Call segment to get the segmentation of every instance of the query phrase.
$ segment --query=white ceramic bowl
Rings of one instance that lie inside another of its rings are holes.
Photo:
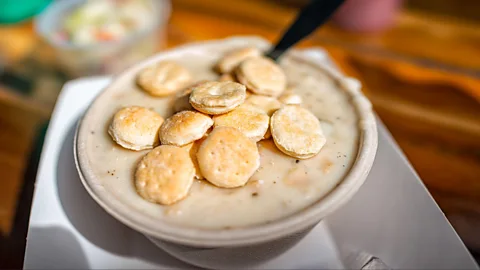
[[[78,127],[75,142],[75,156],[78,170],[83,183],[88,192],[98,204],[114,217],[128,226],[153,238],[185,246],[201,248],[236,247],[255,245],[284,238],[288,236],[306,231],[311,228],[321,220],[347,202],[358,190],[365,180],[373,163],[377,146],[377,132],[374,115],[370,104],[360,91],[361,86],[355,79],[347,78],[330,68],[310,59],[300,51],[292,51],[291,54],[315,65],[329,73],[347,93],[351,98],[351,102],[358,114],[359,142],[356,159],[347,174],[334,189],[321,199],[305,209],[287,217],[266,224],[230,229],[209,230],[196,228],[175,226],[159,218],[154,218],[140,211],[132,211],[100,184],[98,176],[93,173],[86,155],[86,141],[90,133],[89,125],[96,116],[95,105],[104,102],[108,102],[108,97],[115,89],[115,84],[119,78],[135,74],[145,66],[170,56],[178,56],[187,52],[204,53],[222,44],[232,44],[241,45],[254,44],[262,48],[266,48],[271,45],[262,39],[251,37],[239,37],[222,40],[205,42],[187,45],[159,54],[126,70],[101,93],[87,111]]]
[[[222,269],[229,270],[260,268],[267,262],[279,257],[298,243],[312,231],[309,229],[272,241],[264,243],[238,247],[214,248],[196,248],[175,244],[157,239],[147,236],[148,239],[164,251],[174,257],[189,264],[209,269]],[[324,239],[316,239],[321,242]]]

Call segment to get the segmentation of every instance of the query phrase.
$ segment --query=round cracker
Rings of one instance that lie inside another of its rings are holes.
[[[133,150],[139,150],[150,149],[159,144],[158,133],[160,127],[164,121],[164,120],[159,114],[152,110],[143,107],[135,106],[123,108],[116,112],[110,125],[108,131],[109,134],[116,143],[125,148]]]
[[[165,205],[169,205],[179,201],[187,196],[192,184],[195,171],[194,165],[187,151],[179,147],[168,145],[162,145],[157,147],[144,156],[138,165],[135,174],[135,187],[139,195],[148,201]]]
[[[201,144],[202,144],[206,137],[205,137],[196,141],[181,147],[183,149],[187,151],[188,152],[193,163],[195,168],[195,178],[198,179],[205,179],[201,172],[201,171],[198,164],[197,155],[196,157],[199,148]]]
[[[164,96],[172,94],[185,87],[190,83],[191,79],[190,71],[173,61],[163,61],[147,67],[140,71],[137,78],[138,85],[145,91],[154,96]]]
[[[166,119],[160,128],[159,137],[162,144],[165,144],[181,146],[188,144],[203,137],[207,131],[213,124],[213,120],[207,115],[193,111],[181,111]]]
[[[271,118],[270,128],[274,142],[281,151],[290,156],[300,159],[306,159],[314,156],[319,153],[326,142],[325,136],[323,134],[319,120],[308,110],[297,105],[286,105],[274,113]]]
[[[252,140],[256,142],[261,140],[264,136],[269,126],[269,117],[267,114],[255,107],[249,108],[249,106],[243,106],[243,104],[236,109],[225,114],[214,116],[214,127],[224,126],[237,128],[239,130]]]
[[[187,110],[194,110],[189,101],[189,97],[191,92],[191,88],[185,88],[185,89],[177,93],[173,106],[173,109],[175,113]]]
[[[226,113],[234,109],[245,101],[246,93],[246,87],[243,85],[232,81],[218,82],[210,81],[192,87],[192,91],[189,100],[191,105],[197,110],[204,113],[213,115]]]
[[[277,98],[267,96],[252,94],[246,99],[245,104],[249,104],[254,106],[262,110],[270,116],[277,110],[282,107],[282,103],[276,99]]]
[[[264,139],[270,139],[271,137],[271,131],[270,127],[269,127],[266,132],[263,138]]]
[[[255,172],[258,168],[260,164],[260,157],[256,143],[251,140],[237,129],[229,127],[216,127],[209,135],[201,145],[197,153],[197,157],[202,174],[207,180],[218,187],[229,188],[239,187],[245,185],[249,179]]]
[[[218,81],[222,82],[225,81],[231,81],[235,82],[237,81],[234,75],[235,74],[229,73],[225,73],[227,74],[223,74],[219,77]]]
[[[248,58],[240,64],[236,70],[236,76],[238,81],[243,84],[246,85],[249,90],[257,94],[272,96],[278,96],[285,90],[287,82],[286,77],[282,69],[271,59],[264,57],[259,57],[255,58]]]
[[[206,82],[208,80],[202,80],[198,82],[178,92],[177,92],[173,106],[174,112],[178,112],[186,110],[194,110],[189,101],[189,97],[192,91],[192,87],[193,87],[202,83]]]
[[[302,99],[301,96],[292,92],[285,92],[279,97],[278,98],[279,101],[284,104],[292,104],[297,105],[302,103]]]
[[[221,73],[229,73],[235,69],[240,63],[247,59],[251,57],[258,57],[262,55],[261,51],[257,48],[253,47],[246,47],[244,48],[236,49],[229,52],[224,55],[219,61],[216,66],[217,71]]]

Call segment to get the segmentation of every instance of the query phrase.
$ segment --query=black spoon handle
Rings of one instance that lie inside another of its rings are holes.
[[[297,16],[296,20],[284,34],[283,36],[277,44],[271,51],[266,55],[274,60],[276,60],[287,50],[301,40],[310,34],[320,25],[325,22],[344,1],[345,0],[312,0],[308,5],[303,8]]]

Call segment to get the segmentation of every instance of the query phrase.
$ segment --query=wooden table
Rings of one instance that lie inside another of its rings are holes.
[[[377,113],[385,123],[432,194],[466,243],[474,250],[480,250],[480,159],[480,33],[479,29],[480,21],[464,22],[439,15],[430,15],[424,11],[405,9],[398,15],[396,26],[382,33],[376,34],[362,34],[346,32],[330,24],[317,31],[307,40],[301,43],[298,47],[322,46],[328,50],[337,64],[349,75],[359,78],[364,83],[364,91],[372,102]],[[168,48],[188,42],[219,38],[235,35],[261,35],[272,41],[276,40],[295,16],[298,7],[285,4],[281,1],[255,0],[232,0],[228,1],[206,0],[173,0],[173,13],[168,28]],[[25,166],[25,157],[30,147],[35,126],[48,117],[58,89],[53,86],[49,93],[26,97],[0,90],[0,199],[0,231],[9,232],[15,207],[15,195],[20,188],[21,173]],[[0,52],[5,52],[16,61],[33,52],[39,52],[37,40],[31,29],[31,25],[27,24],[0,29]],[[6,46],[12,42],[2,38],[6,30],[18,42],[18,46]],[[40,100],[46,95],[52,98]],[[43,60],[48,57],[41,53]]]

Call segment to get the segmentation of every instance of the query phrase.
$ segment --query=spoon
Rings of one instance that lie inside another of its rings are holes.
[[[344,1],[345,0],[312,0],[309,4],[304,7],[299,13],[293,24],[289,28],[271,51],[266,54],[266,56],[276,61],[285,51],[310,34],[319,26],[325,22]]]

